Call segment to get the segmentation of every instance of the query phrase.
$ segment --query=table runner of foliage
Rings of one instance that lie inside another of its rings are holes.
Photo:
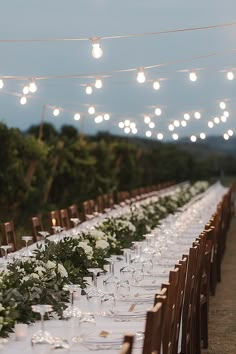
[[[81,232],[80,234],[66,237],[56,242],[47,240],[45,245],[39,245],[31,258],[22,257],[14,260],[0,273],[0,337],[7,336],[16,322],[30,323],[36,320],[37,316],[31,309],[32,304],[51,304],[56,314],[61,317],[68,301],[68,293],[63,290],[64,284],[73,283],[83,285],[83,277],[89,275],[88,268],[97,267],[103,267],[106,258],[113,254],[120,254],[122,249],[131,246],[132,241],[143,240],[143,235],[157,226],[160,220],[164,218],[169,214],[175,212],[195,196],[205,191],[209,185],[205,182],[197,182],[192,186],[188,184],[177,188],[172,194],[161,197],[157,199],[150,198],[149,203],[131,204],[129,213],[119,217],[108,218],[98,225],[87,232]]]

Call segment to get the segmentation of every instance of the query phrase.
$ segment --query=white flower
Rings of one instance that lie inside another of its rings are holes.
[[[1,303],[0,304],[0,312],[4,310],[5,310],[5,309]]]
[[[109,243],[107,241],[103,240],[97,240],[95,246],[97,248],[105,249],[109,247]]]
[[[46,268],[49,269],[55,269],[56,267],[56,263],[52,262],[53,261],[48,260],[46,264]]]
[[[80,241],[82,242],[79,242],[78,247],[84,248],[83,249],[88,257],[88,259],[91,259],[93,255],[93,251],[92,247],[87,244],[88,243],[84,241]]]
[[[39,279],[39,275],[35,273],[32,273],[31,276],[31,278],[35,279]]]
[[[96,239],[97,240],[106,239],[106,237],[105,233],[99,230],[93,229],[95,230],[91,230],[90,233],[90,235]]]
[[[61,277],[68,277],[68,274],[66,270],[62,264],[58,264],[58,272],[60,273]]]
[[[27,275],[23,277],[21,281],[22,283],[25,282],[26,282],[31,278]]]

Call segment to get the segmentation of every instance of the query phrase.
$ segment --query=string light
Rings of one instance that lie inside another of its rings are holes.
[[[130,125],[130,129],[132,130],[136,128],[136,124],[133,122],[131,122]]]
[[[177,120],[175,120],[174,123],[173,123],[175,127],[179,127],[180,125],[179,121]]]
[[[110,120],[110,115],[107,113],[105,113],[103,118],[105,118],[103,119],[107,121]]]
[[[129,134],[131,130],[130,129],[130,128],[126,126],[124,129],[124,132],[127,134]]]
[[[29,94],[30,90],[29,91],[29,86],[26,85],[24,86],[22,91],[24,95],[25,95]]]
[[[102,57],[103,53],[102,48],[101,50],[100,44],[98,40],[99,39],[92,39],[92,56],[96,59],[100,59]]]
[[[78,121],[78,119],[79,121],[81,117],[79,113],[75,113],[74,116],[74,120]]]
[[[173,124],[169,124],[168,128],[170,131],[174,131],[174,125]]]
[[[95,82],[94,86],[96,87],[94,88],[101,89],[103,86],[103,84],[101,79],[96,79]]]
[[[227,116],[226,118],[223,114],[223,117],[222,115],[220,119],[222,120],[220,121],[224,123],[227,122]]]
[[[137,134],[138,131],[136,127],[132,129],[132,133],[135,134]]]
[[[146,137],[151,137],[152,136],[152,132],[150,131],[146,131]]]
[[[163,140],[163,134],[162,133],[158,133],[157,136],[158,141],[159,140]]]
[[[129,119],[126,119],[124,122],[125,126],[130,126],[130,122],[131,123]]]
[[[197,76],[195,72],[190,72],[189,75],[189,80],[193,82],[197,81]]]
[[[151,118],[149,116],[145,116],[144,118],[144,122],[147,124],[149,124],[151,122]]]
[[[228,133],[229,136],[233,136],[233,132],[230,128],[227,133]]]
[[[178,140],[179,137],[178,134],[174,133],[172,136],[173,140]]]
[[[2,89],[4,87],[4,83],[2,79],[0,79],[0,89]]]
[[[214,123],[211,121],[209,121],[208,124],[208,126],[210,129],[214,127]]]
[[[227,74],[227,78],[230,82],[231,81],[234,79],[234,73],[232,71],[228,71]]]
[[[200,137],[203,141],[206,137],[206,134],[204,133],[200,133]]]
[[[196,119],[200,119],[201,117],[201,116],[200,112],[196,112],[195,111],[194,116]]]
[[[149,124],[149,128],[152,129],[156,128],[155,127],[155,123],[154,122],[150,122]]]
[[[184,127],[188,126],[187,125],[187,122],[184,120],[181,121],[181,126]]]
[[[155,115],[159,116],[163,113],[162,112],[161,108],[157,107],[154,112],[155,112]]]
[[[27,102],[27,98],[24,96],[22,96],[20,100],[20,104],[23,105],[25,105]]]
[[[53,115],[56,117],[59,116],[60,112],[61,111],[57,108],[56,107],[53,111]]]
[[[229,139],[229,135],[226,133],[224,133],[223,136],[224,139],[227,140]]]
[[[219,106],[223,111],[226,107],[226,106],[225,102],[221,101],[219,104]]]
[[[229,112],[228,111],[224,111],[223,114],[227,119],[229,116]]]
[[[159,90],[160,89],[160,85],[159,81],[154,81],[153,85],[153,89],[155,90]]]
[[[144,74],[144,70],[145,69],[142,68],[138,69],[137,79],[138,83],[142,83],[141,84],[145,82],[146,81],[145,72]]]
[[[191,142],[196,142],[197,141],[197,137],[194,135],[193,134],[190,138]]]
[[[95,112],[95,107],[94,106],[90,106],[88,109],[88,113],[91,115],[93,115]]]
[[[215,117],[214,120],[215,124],[219,124],[220,123],[220,119],[217,117]]]
[[[29,90],[31,93],[35,93],[37,90],[37,86],[34,80],[31,80],[29,84]]]
[[[184,114],[184,118],[186,121],[190,120],[190,115],[187,113]]]
[[[99,115],[94,118],[95,123],[100,123],[104,120],[103,119],[102,115]]]
[[[93,90],[92,86],[88,85],[88,87],[87,85],[85,90],[87,95],[88,95],[92,94]]]

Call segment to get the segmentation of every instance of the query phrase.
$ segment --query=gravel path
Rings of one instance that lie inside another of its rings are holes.
[[[209,350],[202,350],[202,353],[209,354],[226,354],[224,353],[236,354],[236,217],[231,221],[231,226],[228,234],[227,245],[222,265],[222,282],[217,284],[216,296],[210,298],[209,343]]]

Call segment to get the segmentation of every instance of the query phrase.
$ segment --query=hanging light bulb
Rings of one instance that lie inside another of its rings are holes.
[[[131,130],[130,129],[127,125],[124,129],[124,132],[127,134],[129,134]]]
[[[175,127],[179,127],[180,125],[179,121],[177,120],[175,120],[174,123],[173,123]]]
[[[132,133],[135,134],[137,134],[138,131],[136,127],[132,129]]]
[[[37,90],[37,86],[34,80],[31,80],[29,84],[29,90],[31,93],[35,93]]]
[[[142,83],[141,84],[145,82],[146,81],[145,72],[144,74],[144,69],[140,68],[141,69],[138,69],[137,79],[138,83]]]
[[[227,140],[229,139],[229,136],[226,132],[223,136],[224,139]]]
[[[197,141],[197,137],[194,135],[193,134],[190,138],[191,142],[196,142]]]
[[[233,136],[233,130],[229,129],[227,133],[228,133],[229,136]]]
[[[78,119],[79,121],[81,117],[79,113],[75,113],[74,116],[74,120],[78,121]]]
[[[197,76],[195,72],[190,72],[189,75],[189,80],[193,82],[197,81]]]
[[[123,129],[125,125],[124,126],[124,122],[119,122],[119,125],[118,123],[119,128]]]
[[[2,89],[4,87],[4,83],[2,79],[0,79],[0,89]]]
[[[100,46],[98,39],[92,39],[92,56],[96,59],[98,59],[102,57],[103,53],[103,52]]]
[[[133,122],[131,122],[130,125],[130,129],[132,130],[136,128],[136,124]]]
[[[181,126],[184,127],[188,126],[187,125],[187,122],[184,120],[181,121]]]
[[[168,128],[170,131],[174,131],[175,128],[173,124],[169,124]]]
[[[184,114],[184,118],[187,122],[190,118],[190,115],[187,113]]]
[[[29,86],[26,85],[24,86],[22,91],[24,95],[25,95],[29,94],[30,90],[29,91]]]
[[[103,117],[105,121],[106,119],[106,121],[110,120],[110,115],[107,113],[105,113]]]
[[[200,133],[200,137],[203,141],[206,137],[206,134],[204,133]]]
[[[56,107],[53,111],[53,115],[56,117],[57,116],[59,116],[60,112],[61,111],[57,108]]]
[[[231,81],[234,79],[234,73],[232,71],[228,71],[227,74],[227,78],[230,82]]]
[[[155,90],[159,90],[160,89],[160,85],[159,81],[154,81],[153,85],[153,89]]]
[[[154,122],[150,122],[149,124],[149,128],[152,129],[156,128],[155,127],[155,123]]]
[[[224,111],[223,114],[227,119],[229,116],[229,112],[228,111]]]
[[[94,118],[95,123],[100,123],[104,120],[103,119],[102,115],[99,115]]]
[[[27,98],[24,96],[22,96],[20,100],[20,104],[23,105],[25,105],[27,102]]]
[[[226,107],[226,106],[225,102],[221,101],[219,104],[220,109],[224,110]]]
[[[145,116],[144,118],[144,122],[147,124],[149,124],[151,120],[152,119],[148,116]]]
[[[152,136],[152,132],[150,131],[146,131],[146,134],[145,132],[146,137],[151,137]]]
[[[158,133],[157,135],[157,139],[160,140],[164,139],[163,138],[163,134],[162,133]]]
[[[159,116],[163,113],[162,112],[161,108],[157,107],[155,110],[155,115]]]
[[[95,112],[95,107],[94,106],[90,106],[88,109],[88,113],[91,115],[93,115]]]
[[[103,85],[102,80],[97,78],[95,81],[94,87],[95,86],[97,89],[101,89]]]
[[[227,122],[227,116],[226,118],[223,114],[223,117],[222,115],[220,119],[222,120],[220,121],[224,123]]]
[[[179,137],[178,134],[174,133],[172,136],[173,140],[178,140]]]
[[[220,121],[219,117],[215,117],[214,120],[215,124],[219,124],[220,122]]]
[[[131,123],[129,119],[126,119],[124,122],[125,126],[130,126],[130,122]]]
[[[87,87],[86,85],[86,90],[85,91],[87,92],[85,93],[89,95],[92,94],[93,90],[92,86],[88,85]]]
[[[208,126],[210,129],[214,127],[214,123],[211,121],[209,121],[208,124]]]
[[[201,116],[200,112],[196,112],[195,111],[194,116],[196,119],[200,119],[201,117]]]

